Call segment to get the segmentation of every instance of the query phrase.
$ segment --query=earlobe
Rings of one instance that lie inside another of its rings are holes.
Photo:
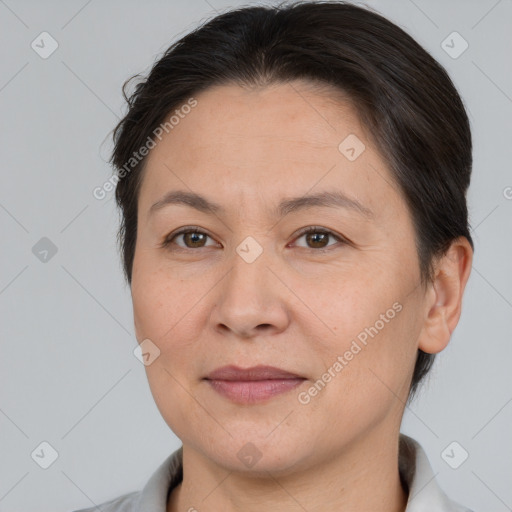
[[[418,341],[418,348],[427,353],[437,353],[442,351],[448,344],[460,317],[464,290],[470,274],[472,262],[473,252],[468,240],[464,237],[460,237],[453,241],[446,254],[436,261],[434,282],[429,285],[425,300],[426,311],[423,326]]]

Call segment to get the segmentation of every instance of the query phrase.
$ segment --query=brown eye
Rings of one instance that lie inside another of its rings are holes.
[[[329,244],[329,240],[333,239],[338,242],[345,243],[345,240],[331,231],[322,228],[318,228],[313,226],[308,228],[302,232],[296,240],[298,240],[303,237],[305,238],[306,242],[306,248],[319,250],[326,249],[332,245],[337,245],[335,244]]]
[[[197,229],[185,228],[176,233],[169,235],[160,246],[167,248],[172,245],[176,245],[180,249],[194,249],[208,247],[205,244],[207,239],[210,238],[207,234]],[[175,240],[181,240],[182,244],[175,243]]]
[[[324,248],[326,245],[328,241],[330,235],[325,233],[320,233],[316,232],[318,233],[309,233],[305,234],[307,243],[312,245],[315,248]]]
[[[195,232],[187,232],[182,234],[183,236],[182,240],[184,241],[186,246],[194,248],[197,247],[202,247],[205,241],[207,236],[203,233]]]

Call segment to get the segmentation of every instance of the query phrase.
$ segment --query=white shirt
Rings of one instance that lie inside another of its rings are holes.
[[[425,452],[419,443],[412,438],[401,433],[399,445],[399,470],[402,481],[406,483],[409,490],[409,496],[405,512],[474,512],[469,509],[451,500],[440,487],[434,477],[433,471]],[[99,505],[103,512],[166,512],[168,493],[182,481],[182,446],[166,458],[150,478],[142,490],[129,493]],[[85,509],[81,509],[73,512],[93,512],[97,510],[96,506]]]

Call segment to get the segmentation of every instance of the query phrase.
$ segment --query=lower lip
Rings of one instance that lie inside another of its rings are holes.
[[[207,380],[211,387],[220,394],[237,403],[242,404],[251,404],[261,402],[275,396],[291,390],[295,388],[305,381],[305,379],[297,378],[289,379],[278,379],[255,381],[237,381],[215,380]]]

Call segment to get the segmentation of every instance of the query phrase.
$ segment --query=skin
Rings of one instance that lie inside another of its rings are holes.
[[[459,319],[463,292],[471,269],[472,251],[466,238],[456,239],[445,256],[437,261],[434,282],[422,287],[411,217],[401,192],[348,102],[319,91],[305,81],[248,90],[236,85],[215,86],[194,97],[199,103],[148,154],[138,205],[138,227],[131,290],[138,343],[149,337],[161,353],[146,369],[151,392],[164,419],[183,444],[184,481],[171,492],[166,511],[323,511],[327,510],[396,512],[406,510],[407,493],[400,484],[398,469],[399,430],[418,348],[432,354],[444,350]],[[260,364],[276,366],[306,378],[299,387],[258,404],[239,405],[216,393],[204,378],[211,371],[229,363],[245,368]],[[315,207],[276,217],[271,212],[282,199],[337,189],[374,212],[368,218],[349,208]],[[308,390],[350,347],[353,340],[397,302],[403,307],[306,405],[299,402],[298,394]],[[150,214],[149,208],[171,190],[192,191],[220,204],[226,212],[211,214],[173,203]],[[357,160],[349,161],[337,147],[352,132],[367,146]],[[250,264],[235,250],[250,235],[264,251]],[[160,247],[168,235],[185,226],[195,226],[208,235],[196,240],[182,234],[166,247]],[[318,226],[348,240],[344,243],[331,236],[319,241],[298,232],[307,226]],[[262,457],[250,468],[236,454],[248,443],[254,443]]]

